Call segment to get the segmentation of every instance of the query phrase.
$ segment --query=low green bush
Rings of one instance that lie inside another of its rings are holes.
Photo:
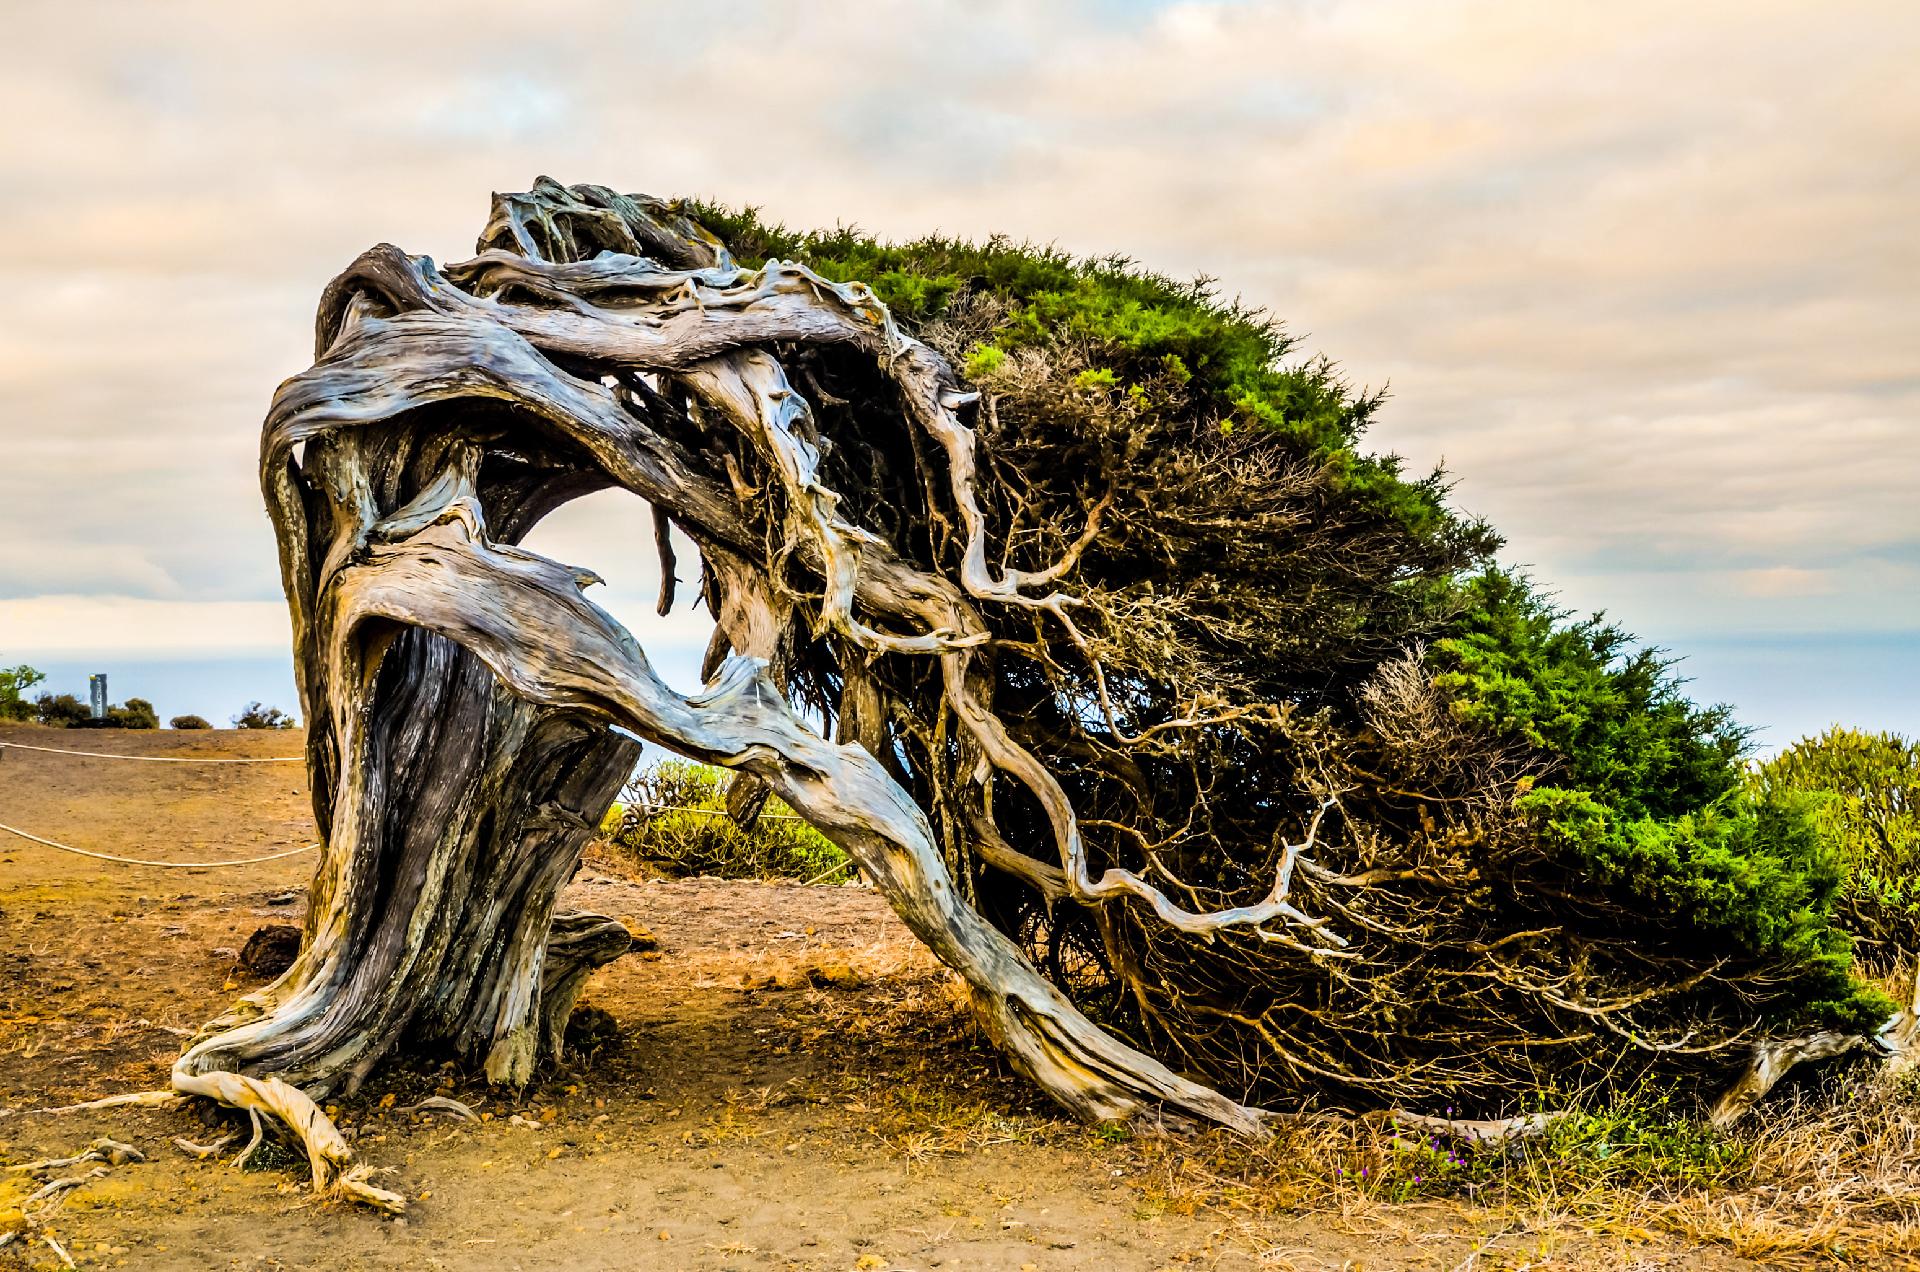
[[[823,875],[839,878],[851,863],[841,850],[775,798],[770,800],[750,826],[740,827],[727,813],[728,775],[715,767],[670,759],[637,772],[608,813],[602,827],[602,836],[652,868],[673,876],[713,875],[728,878],[795,878],[812,881]]]
[[[124,705],[116,705],[109,708],[107,718],[110,727],[134,729],[159,729],[159,721],[156,711],[149,701],[139,698],[129,698]]]
[[[41,724],[53,727],[74,727],[91,719],[90,706],[72,694],[52,694],[43,692],[34,700],[33,715]]]
[[[169,720],[169,727],[176,730],[207,730],[213,727],[205,718],[192,714],[186,714],[173,717]]]
[[[1816,831],[1837,862],[1842,875],[1840,911],[1843,923],[1876,954],[1896,958],[1920,952],[1920,755],[1920,742],[1889,732],[1875,733],[1836,726],[1819,735],[1802,739],[1752,772],[1751,785],[1756,799],[1777,801],[1802,800],[1810,807]]]

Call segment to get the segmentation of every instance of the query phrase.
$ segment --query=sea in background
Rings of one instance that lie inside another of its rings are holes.
[[[1763,757],[1838,723],[1868,731],[1889,731],[1920,738],[1920,631],[1868,633],[1762,633],[1749,636],[1705,636],[1661,642],[1679,659],[1675,671],[1689,680],[1686,691],[1696,702],[1733,704],[1736,718],[1754,730],[1753,747]]]
[[[1920,736],[1920,633],[1897,632],[1880,634],[1765,635],[1684,639],[1670,644],[1680,674],[1690,679],[1687,691],[1697,702],[1733,702],[1739,719],[1753,728],[1756,751],[1767,755],[1834,723]],[[0,649],[0,666],[25,660],[49,675],[38,691],[69,692],[85,700],[89,674],[106,672],[113,701],[142,696],[153,703],[162,721],[179,714],[198,714],[222,728],[252,700],[299,714],[290,656],[236,656],[201,658],[131,658],[108,654],[82,661]],[[682,692],[696,689],[704,640],[688,639],[689,627],[650,632],[642,598],[633,595],[611,609],[631,625],[662,678]]]

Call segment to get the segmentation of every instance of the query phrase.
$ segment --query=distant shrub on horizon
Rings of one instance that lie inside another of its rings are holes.
[[[152,703],[142,698],[129,698],[125,703],[110,706],[105,717],[97,719],[93,718],[90,705],[71,694],[42,694],[35,699],[33,711],[39,722],[50,727],[81,728],[158,729],[159,720]]]
[[[234,726],[243,729],[290,729],[296,727],[296,720],[276,707],[266,706],[257,701],[248,704],[239,715],[233,717]]]
[[[71,693],[55,694],[43,692],[36,697],[33,706],[33,715],[41,724],[53,727],[75,727],[90,719],[90,707]]]
[[[205,718],[192,714],[185,714],[173,717],[168,721],[169,728],[177,730],[207,730],[213,727]]]
[[[107,714],[108,726],[132,729],[159,729],[159,719],[153,705],[147,700],[140,698],[128,698],[124,704],[110,707]]]

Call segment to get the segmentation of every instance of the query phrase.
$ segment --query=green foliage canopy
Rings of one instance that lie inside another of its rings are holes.
[[[1301,822],[1285,788],[1343,772],[1347,869],[1394,867],[1457,890],[1436,904],[1415,889],[1384,904],[1398,926],[1369,975],[1285,968],[1274,950],[1188,952],[1105,915],[1064,962],[1058,945],[1073,919],[1011,904],[995,919],[1011,930],[1049,932],[1052,967],[1117,961],[1113,1022],[1161,1038],[1201,1070],[1260,1070],[1227,1054],[1299,1047],[1296,1072],[1390,1067],[1350,1016],[1391,1019],[1412,1064],[1473,1064],[1471,1030],[1514,1033],[1518,1008],[1490,987],[1484,1020],[1470,1020],[1463,995],[1394,979],[1410,957],[1525,994],[1560,986],[1523,1009],[1554,1017],[1559,1000],[1623,998],[1662,986],[1665,1017],[1618,1031],[1635,1048],[1640,1025],[1660,1024],[1685,1038],[1695,1022],[1738,1038],[1746,1028],[1872,1027],[1892,1006],[1852,973],[1850,939],[1836,915],[1847,866],[1810,797],[1746,782],[1747,737],[1726,707],[1692,703],[1667,657],[1600,616],[1573,620],[1519,574],[1497,568],[1494,529],[1449,507],[1446,475],[1407,476],[1400,459],[1361,448],[1384,394],[1357,389],[1265,315],[1219,299],[1208,279],[1181,284],[1116,257],[1084,259],[1007,240],[879,242],[851,228],[796,233],[745,212],[699,204],[688,209],[745,264],[795,259],[835,282],[862,282],[998,406],[981,424],[982,444],[1012,476],[992,510],[1002,525],[1028,523],[1069,538],[1105,481],[1119,495],[1075,575],[1122,722],[1151,729],[1206,697],[1276,704],[1286,715],[1272,734],[1246,724],[1182,733],[1173,755],[1137,753],[1108,767],[1087,758],[1122,745],[1063,668],[1001,674],[1015,734],[1073,782],[1076,805],[1158,846],[1147,864],[1124,841],[1090,843],[1099,861],[1167,872],[1208,904],[1248,903],[1273,875],[1268,846]],[[1424,671],[1460,736],[1380,715],[1381,671],[1409,649],[1424,649]],[[1529,968],[1485,962],[1504,932],[1539,932]],[[1048,846],[1008,819],[999,828],[1019,851],[1044,858]],[[866,473],[835,470],[835,489],[857,489]],[[853,429],[816,402],[831,438]],[[997,878],[987,871],[978,885],[991,908]],[[1182,1046],[1200,1034],[1218,1035],[1217,1048]],[[1424,787],[1387,780],[1407,768]]]
[[[1445,503],[1446,485],[1438,473],[1419,481],[1404,480],[1398,457],[1365,454],[1355,445],[1386,398],[1383,392],[1354,391],[1330,359],[1297,356],[1295,338],[1261,312],[1218,300],[1211,279],[1180,282],[1140,268],[1124,255],[1087,259],[998,237],[979,244],[937,235],[899,244],[878,241],[851,227],[801,233],[765,222],[757,212],[697,203],[688,209],[745,264],[757,265],[770,258],[800,261],[833,281],[864,281],[904,325],[917,329],[943,317],[957,297],[985,294],[1006,303],[1004,315],[968,353],[964,367],[976,380],[1019,350],[1052,348],[1067,340],[1083,348],[1092,367],[1081,373],[1081,387],[1109,387],[1121,394],[1164,396],[1167,411],[1201,416],[1223,431],[1249,426],[1277,432],[1335,468],[1346,496],[1384,509],[1425,540],[1487,552],[1498,542],[1483,522],[1460,519]]]
[[[1870,732],[1835,726],[1820,735],[1802,739],[1756,769],[1753,776],[1754,799],[1811,801],[1820,835],[1839,863],[1844,875],[1845,904],[1861,933],[1879,941],[1890,941],[1909,951],[1920,949],[1920,765],[1920,742],[1889,732]]]
[[[1783,785],[1754,791],[1744,779],[1748,737],[1726,706],[1700,707],[1688,700],[1670,661],[1599,615],[1573,622],[1515,575],[1489,570],[1462,583],[1465,602],[1453,634],[1435,643],[1430,659],[1459,716],[1495,733],[1523,741],[1543,757],[1542,771],[1514,801],[1555,857],[1592,885],[1611,890],[1653,929],[1671,926],[1727,941],[1749,955],[1782,960],[1801,987],[1782,1004],[1781,1026],[1871,1027],[1892,1008],[1884,996],[1852,978],[1849,936],[1835,923],[1835,906],[1845,874],[1841,853],[1816,827],[1811,800]]]
[[[27,691],[45,680],[45,675],[29,665],[21,664],[10,668],[0,668],[0,720],[25,720],[33,717],[34,706],[25,696]]]

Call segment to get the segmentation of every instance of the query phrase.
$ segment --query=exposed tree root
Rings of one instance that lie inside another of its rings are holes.
[[[1708,1122],[1718,1128],[1730,1127],[1742,1119],[1793,1069],[1801,1064],[1833,1058],[1874,1047],[1874,1039],[1864,1035],[1825,1031],[1801,1037],[1769,1040],[1756,1043],[1748,1066],[1711,1107]]]
[[[177,1091],[164,1090],[124,1093],[66,1106],[43,1108],[33,1111],[42,1114],[60,1114],[123,1107],[148,1107],[153,1108],[168,1107],[181,1103],[185,1097]]]
[[[95,1179],[103,1177],[111,1172],[106,1166],[98,1166],[85,1174],[52,1180],[22,1201],[21,1206],[23,1210],[58,1197]]]
[[[77,1155],[55,1159],[44,1159],[7,1168],[8,1173],[34,1173],[42,1170],[59,1168],[89,1161],[105,1162],[113,1165],[146,1161],[144,1154],[131,1145],[103,1137],[95,1140],[87,1150]]]
[[[352,1150],[335,1125],[308,1095],[275,1077],[258,1078],[227,1072],[194,1073],[182,1059],[172,1071],[173,1090],[128,1093],[37,1112],[55,1114],[123,1107],[171,1107],[190,1097],[204,1098],[249,1113],[254,1134],[234,1163],[242,1169],[263,1144],[268,1116],[287,1129],[299,1143],[309,1162],[316,1196],[336,1197],[399,1214],[406,1209],[405,1197],[367,1182],[375,1168],[353,1164]],[[145,1158],[129,1145],[102,1138],[85,1154],[55,1163],[35,1163],[35,1169],[85,1160],[141,1161]],[[174,1145],[195,1158],[211,1158],[237,1136],[230,1135],[206,1147],[177,1137]]]
[[[306,1153],[311,1168],[314,1193],[320,1197],[337,1196],[397,1214],[407,1209],[403,1195],[367,1183],[372,1167],[352,1164],[352,1150],[333,1123],[307,1095],[275,1077],[256,1078],[228,1072],[192,1073],[177,1065],[172,1079],[181,1093],[209,1098],[223,1104],[248,1111],[254,1122],[254,1137],[237,1161],[241,1166],[258,1146],[264,1133],[261,1115],[270,1115],[293,1133]]]
[[[237,1169],[244,1170],[249,1167],[264,1144],[266,1131],[265,1124],[258,1109],[248,1109],[251,1128],[251,1136],[248,1142],[236,1156],[232,1164]]]
[[[238,1138],[237,1132],[225,1135],[209,1144],[202,1145],[182,1137],[174,1137],[170,1142],[183,1153],[198,1160],[214,1159]]]

